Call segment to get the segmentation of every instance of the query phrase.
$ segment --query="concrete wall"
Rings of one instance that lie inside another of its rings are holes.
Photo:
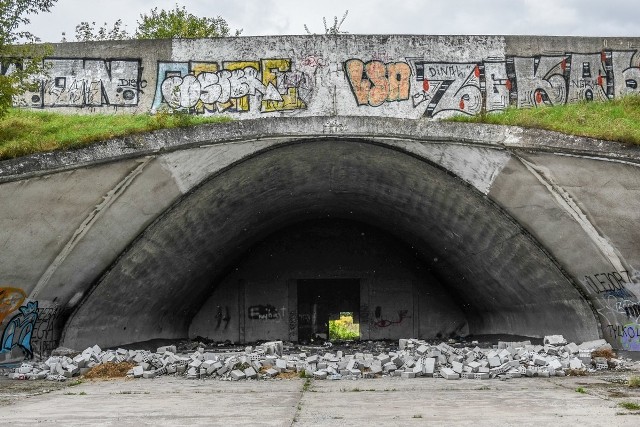
[[[399,336],[449,336],[469,333],[464,314],[436,278],[429,274],[429,266],[417,255],[399,241],[375,228],[349,220],[326,220],[304,222],[279,231],[259,243],[229,268],[232,272],[217,285],[194,319],[189,330],[190,337],[200,336],[218,340],[241,342],[262,339],[297,340],[296,300],[289,297],[289,287],[299,279],[327,279],[356,278],[360,280],[360,309],[357,313],[360,321],[361,339],[390,339]],[[270,307],[268,316],[260,319],[249,315],[251,307]],[[219,322],[221,312],[224,317],[230,312],[229,319]]]
[[[54,56],[45,61],[51,70],[38,91],[28,93],[16,101],[16,105],[72,112],[154,112],[162,109],[185,111],[195,114],[228,115],[239,119],[283,116],[354,115],[411,118],[439,118],[451,115],[500,111],[510,105],[527,108],[588,100],[606,100],[640,91],[639,38],[597,38],[506,36],[372,36],[340,35],[336,36],[280,36],[185,40],[130,41],[56,44]],[[11,66],[2,72],[11,72]]]
[[[44,353],[60,343],[74,347],[105,345],[210,333],[211,307],[228,299],[231,319],[241,319],[248,306],[267,300],[272,280],[253,273],[244,277],[229,275],[229,267],[261,240],[297,222],[333,216],[362,222],[393,236],[421,253],[437,281],[455,306],[471,333],[563,334],[577,341],[602,336],[619,348],[639,350],[640,307],[639,149],[618,144],[515,128],[445,123],[428,120],[453,114],[497,110],[513,104],[525,107],[583,99],[603,99],[638,91],[637,39],[499,37],[351,36],[332,37],[270,37],[175,41],[140,41],[57,45],[50,78],[35,92],[18,101],[25,106],[71,112],[146,112],[168,108],[199,114],[223,114],[247,120],[116,139],[78,150],[36,155],[0,163],[0,201],[0,230],[0,330],[11,340],[0,359],[29,352]],[[434,308],[420,296],[429,291],[430,281],[395,273],[394,281],[376,282],[364,273],[372,266],[363,264],[358,273],[369,299],[368,314],[391,293],[399,296],[393,303],[410,305],[419,318],[418,335],[451,331],[427,315]],[[279,297],[269,305],[292,307],[292,282],[278,281]],[[30,326],[35,330],[27,344],[10,332]],[[270,337],[283,336],[284,328],[250,329]],[[233,339],[241,325],[217,337]],[[291,281],[305,274],[287,269]]]

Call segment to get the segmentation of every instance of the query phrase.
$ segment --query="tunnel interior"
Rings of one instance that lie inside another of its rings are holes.
[[[360,294],[358,312],[364,339],[420,337],[454,334],[510,334],[537,337],[557,332],[574,341],[598,338],[598,326],[590,305],[545,249],[515,221],[488,198],[450,172],[416,156],[393,147],[362,140],[326,139],[296,142],[260,152],[216,174],[179,201],[140,235],[93,287],[64,326],[63,345],[78,347],[93,344],[98,336],[110,346],[158,338],[180,338],[189,335],[244,342],[266,339],[299,340],[300,301],[311,280],[357,280]]]
[[[299,342],[309,342],[315,339],[330,339],[330,321],[339,319],[341,313],[350,313],[355,320],[354,324],[359,324],[360,297],[361,290],[359,279],[299,279],[297,283],[297,313],[298,319],[297,334]]]

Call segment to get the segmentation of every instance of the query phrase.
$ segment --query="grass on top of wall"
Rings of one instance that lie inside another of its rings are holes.
[[[221,123],[231,121],[229,117],[201,116],[195,116],[184,114],[177,114],[159,113],[154,115],[142,114],[66,114],[15,108],[10,110],[8,114],[0,120],[0,160],[18,157],[38,152],[45,152],[63,149],[76,148],[98,141],[133,134],[147,132],[164,128],[184,127],[207,123]]]
[[[449,121],[509,125],[550,130],[575,135],[640,145],[640,96],[629,96],[607,102],[585,102],[556,106],[546,106],[537,108],[523,109],[509,108],[502,113],[483,114],[475,116],[458,116],[448,119]]]

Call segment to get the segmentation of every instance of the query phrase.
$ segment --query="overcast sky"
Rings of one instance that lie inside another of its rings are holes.
[[[51,12],[33,17],[29,30],[44,41],[59,42],[64,31],[68,41],[75,41],[75,26],[82,21],[113,24],[118,18],[122,19],[130,33],[134,32],[141,13],[147,13],[154,7],[170,9],[176,4],[186,6],[188,11],[199,16],[221,16],[226,19],[232,30],[243,29],[243,36],[267,35],[305,34],[304,23],[314,33],[325,33],[321,17],[326,16],[330,26],[336,14],[340,19],[347,8],[350,12],[341,29],[354,34],[516,34],[594,36],[640,36],[639,0],[382,0],[188,0],[58,0]]]

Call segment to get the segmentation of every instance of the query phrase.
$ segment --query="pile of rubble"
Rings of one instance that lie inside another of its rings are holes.
[[[7,376],[13,379],[44,379],[59,381],[86,374],[92,368],[101,364],[131,362],[134,367],[127,372],[127,376],[135,378],[152,378],[163,375],[183,376],[189,379],[217,378],[223,380],[274,378],[286,373],[319,379],[345,379],[374,378],[380,376],[396,376],[404,378],[429,377],[452,379],[476,379],[563,376],[573,372],[623,366],[622,360],[600,357],[591,358],[595,351],[610,351],[612,347],[603,340],[591,341],[579,345],[568,343],[560,336],[545,337],[544,345],[533,345],[529,342],[500,342],[491,349],[454,346],[443,342],[436,345],[417,339],[400,339],[397,348],[379,353],[356,351],[329,351],[331,347],[317,347],[306,352],[297,352],[298,348],[285,348],[281,341],[266,343],[234,352],[209,352],[201,347],[190,353],[179,353],[175,346],[159,347],[156,352],[120,349],[103,351],[99,346],[93,346],[74,356],[53,356],[41,363],[24,363]]]

